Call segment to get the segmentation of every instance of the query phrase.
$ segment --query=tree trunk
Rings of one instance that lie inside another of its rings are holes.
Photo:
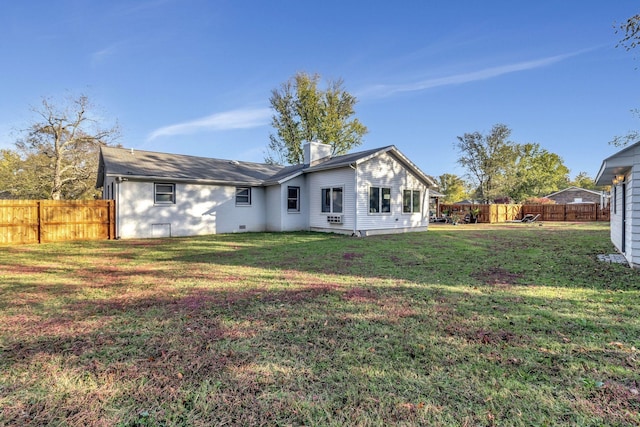
[[[53,183],[51,191],[51,196],[52,200],[61,200],[62,196],[62,175],[61,177],[62,169],[62,155],[61,150],[57,150],[53,174]]]

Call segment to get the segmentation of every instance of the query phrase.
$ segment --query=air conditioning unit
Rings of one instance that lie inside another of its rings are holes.
[[[328,223],[339,224],[343,223],[342,222],[342,215],[328,215],[327,218]]]

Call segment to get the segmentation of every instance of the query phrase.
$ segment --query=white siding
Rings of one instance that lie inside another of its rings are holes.
[[[309,226],[311,230],[318,231],[330,231],[342,233],[353,233],[355,229],[355,202],[356,196],[355,191],[355,171],[349,167],[344,168],[315,172],[307,175],[308,184],[309,206]],[[343,210],[342,214],[343,222],[339,224],[328,223],[327,218],[331,213],[321,212],[322,198],[321,190],[328,187],[343,187]]]
[[[300,176],[281,184],[282,202],[280,206],[282,214],[282,231],[294,231],[309,230],[309,202],[310,198],[306,178],[305,176]],[[300,187],[300,212],[288,211],[287,201],[288,195],[288,187]]]
[[[365,234],[372,234],[374,230],[399,231],[408,231],[412,229],[423,230],[428,226],[428,191],[425,185],[410,172],[393,156],[388,153],[385,153],[358,165],[357,229]],[[391,213],[369,213],[369,189],[371,187],[385,187],[391,189]],[[420,213],[403,213],[403,190],[419,190],[421,199]]]
[[[640,268],[640,179],[634,179],[634,177],[640,176],[640,163],[639,154],[630,174],[626,175],[627,185],[626,195],[627,197],[626,203],[627,207],[626,222],[626,257],[630,264],[636,268]]]
[[[611,240],[615,247],[620,251],[622,250],[622,203],[622,185],[618,185],[616,186],[612,186],[611,191],[610,216],[610,232]]]
[[[277,185],[266,187],[266,231],[282,231],[282,211],[281,207],[282,203],[282,195],[281,186]]]
[[[235,206],[235,186],[222,186],[176,183],[176,204],[154,204],[154,182],[126,181],[116,185],[116,204],[118,223],[118,238],[138,238],[157,237],[161,235],[182,236],[253,231],[265,231],[265,188],[256,187],[251,188],[251,206]]]
[[[251,188],[251,206],[235,205],[236,186],[175,183],[168,179],[157,182],[174,184],[176,189],[176,204],[154,204],[154,182],[129,179],[119,183],[111,177],[106,177],[103,197],[116,199],[117,236],[123,238],[142,238],[166,236],[182,236],[242,232],[311,230],[362,235],[423,230],[428,227],[428,190],[423,183],[403,166],[402,162],[389,151],[358,165],[356,170],[350,166],[305,174],[278,185]],[[371,186],[391,188],[391,212],[383,214],[369,212],[369,190]],[[322,188],[343,188],[342,213],[322,212]],[[402,213],[403,190],[420,190],[420,213]],[[288,188],[292,186],[300,188],[300,212],[289,212],[287,204]],[[341,216],[341,223],[329,222],[328,217]]]
[[[299,176],[288,181],[280,185],[274,185],[267,188],[267,201],[266,203],[267,219],[266,227],[267,231],[300,231],[309,229],[309,198],[305,176]],[[299,187],[300,191],[300,211],[288,211],[288,187]]]

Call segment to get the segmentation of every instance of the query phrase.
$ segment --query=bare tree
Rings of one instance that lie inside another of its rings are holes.
[[[17,149],[23,153],[26,164],[31,158],[47,159],[46,165],[39,162],[38,173],[39,179],[47,183],[50,198],[55,200],[86,198],[93,194],[97,167],[98,154],[100,146],[108,144],[120,135],[117,126],[102,128],[95,117],[90,113],[93,107],[85,95],[74,98],[69,98],[61,104],[55,104],[48,99],[44,98],[40,107],[32,109],[39,118],[28,128],[26,137],[16,143]]]
[[[616,35],[620,32],[624,33],[624,37],[620,41],[617,46],[622,46],[628,51],[637,47],[640,42],[640,14],[637,14],[627,19],[623,24],[616,25]]]
[[[616,25],[616,34],[623,33],[624,37],[619,41],[616,47],[623,47],[628,51],[636,48],[640,43],[640,14],[637,14],[627,19],[623,24]],[[615,136],[608,144],[619,147],[623,147],[636,142],[640,139],[640,131],[636,130],[631,130],[625,135]],[[637,116],[640,116],[640,112],[638,109],[634,109],[631,113]]]

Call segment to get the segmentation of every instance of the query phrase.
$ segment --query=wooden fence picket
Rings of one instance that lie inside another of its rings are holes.
[[[0,200],[0,244],[21,244],[76,240],[98,240],[115,238],[115,200],[64,201],[44,200]]]
[[[478,204],[474,205],[464,204],[440,204],[440,208],[439,217],[445,212],[463,217],[470,212],[470,210],[476,208],[480,209],[480,214],[478,220],[481,223],[496,223],[522,219],[526,214],[540,215],[539,221],[610,221],[610,212],[609,207],[601,208],[599,204],[549,204],[527,205],[505,204]]]

